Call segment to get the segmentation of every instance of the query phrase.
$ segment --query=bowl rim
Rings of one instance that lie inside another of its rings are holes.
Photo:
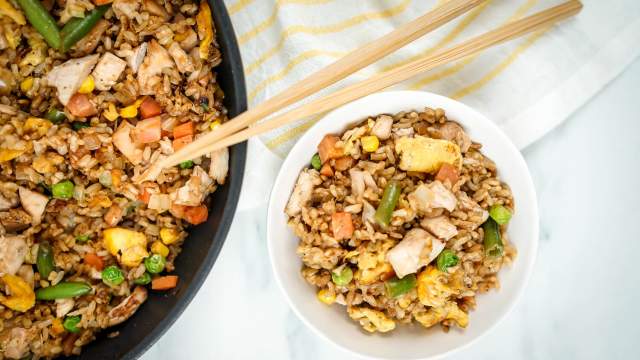
[[[298,139],[284,160],[274,181],[267,208],[267,220],[266,229],[268,253],[272,271],[277,285],[289,306],[300,320],[315,334],[325,341],[350,354],[362,358],[368,358],[389,359],[389,357],[376,357],[369,354],[363,354],[334,341],[310,321],[302,312],[290,296],[279,274],[275,262],[272,222],[282,213],[283,209],[275,209],[275,199],[278,195],[275,190],[285,175],[283,169],[287,168],[288,163],[293,161],[291,155],[298,147],[312,139],[313,130],[319,126],[324,119],[333,117],[337,112],[344,111],[345,108],[356,107],[369,101],[373,98],[391,95],[424,96],[447,102],[451,102],[471,113],[487,125],[495,135],[501,138],[511,152],[515,153],[516,159],[525,170],[524,185],[531,194],[532,220],[532,235],[533,243],[531,247],[532,251],[525,257],[526,262],[520,262],[525,266],[523,280],[516,284],[515,292],[505,311],[497,316],[483,331],[473,338],[462,344],[430,357],[408,357],[404,359],[437,359],[449,356],[471,346],[489,333],[511,313],[522,297],[531,277],[536,262],[539,243],[539,214],[535,187],[527,164],[522,154],[497,124],[475,109],[457,100],[427,91],[403,90],[390,90],[377,92],[341,106],[325,114]],[[349,120],[345,122],[345,127],[357,121]],[[518,259],[522,258],[523,254],[519,253]]]

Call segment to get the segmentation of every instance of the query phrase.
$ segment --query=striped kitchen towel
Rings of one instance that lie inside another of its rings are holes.
[[[558,125],[615,77],[640,54],[640,0],[586,0],[584,9],[577,17],[546,30],[537,32],[424,74],[397,86],[398,89],[416,89],[429,91],[457,99],[479,110],[501,126],[520,149],[527,146]],[[226,0],[241,50],[245,69],[250,107],[267,99],[354,49],[425,13],[444,0]],[[441,28],[319,94],[325,94],[338,87],[356,82],[374,74],[457,43],[507,22],[560,3],[562,0],[490,0]],[[280,156],[285,155],[299,136],[320,118],[311,117],[264,135],[260,138],[266,146]]]

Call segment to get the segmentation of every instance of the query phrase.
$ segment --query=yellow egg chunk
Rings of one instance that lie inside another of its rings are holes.
[[[1,279],[11,295],[6,297],[4,295],[0,295],[0,303],[5,306],[13,310],[23,312],[27,311],[35,305],[35,293],[30,285],[20,277],[14,275],[6,274],[1,277]]]
[[[458,145],[449,141],[419,136],[413,138],[405,137],[401,138],[396,141],[396,152],[400,154],[401,160],[399,166],[402,170],[418,172],[434,173],[438,171],[443,163],[447,163],[460,168],[462,164],[462,158],[460,149]]]
[[[156,241],[152,244],[150,249],[152,253],[160,255],[166,258],[169,254],[170,251],[169,248],[160,241]]]
[[[103,242],[104,246],[112,255],[116,256],[120,255],[119,260],[121,264],[132,267],[137,266],[141,263],[144,258],[148,256],[148,253],[146,249],[147,243],[147,238],[143,233],[127,229],[115,227],[117,228],[110,228],[103,231]]]
[[[174,243],[178,240],[180,235],[178,231],[176,229],[168,228],[162,228],[160,231],[160,237],[162,241],[165,245],[169,245]]]
[[[136,245],[131,247],[124,250],[120,258],[120,263],[125,266],[131,267],[135,267],[141,264],[144,259],[149,256],[149,254],[144,246]]]

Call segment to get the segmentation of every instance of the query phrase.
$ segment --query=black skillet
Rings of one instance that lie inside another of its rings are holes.
[[[209,273],[223,245],[234,215],[241,187],[246,157],[246,142],[231,147],[230,152],[229,176],[225,185],[221,187],[213,194],[207,222],[192,229],[188,238],[185,242],[181,253],[175,261],[175,274],[179,275],[179,283],[176,289],[168,293],[150,291],[149,298],[133,316],[121,325],[108,329],[94,341],[83,348],[79,359],[134,359],[139,357],[156,342],[177,319],[194,297]],[[224,4],[222,0],[209,0],[212,11],[223,62],[213,70],[217,73],[217,78],[225,94],[225,104],[231,119],[246,110],[246,91],[242,63],[233,28]],[[104,335],[118,330],[119,336],[109,339]]]

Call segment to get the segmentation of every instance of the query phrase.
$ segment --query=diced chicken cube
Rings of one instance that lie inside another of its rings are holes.
[[[9,359],[21,359],[28,355],[31,341],[40,333],[35,326],[28,329],[17,327],[8,328],[0,333],[0,348],[3,350],[2,355]]]
[[[422,227],[426,229],[432,234],[441,239],[446,241],[456,236],[458,232],[456,226],[452,224],[447,216],[442,215],[437,217],[431,218],[424,218],[420,223]]]
[[[387,259],[391,264],[397,276],[400,278],[412,273],[416,273],[420,268],[428,264],[437,257],[440,252],[444,249],[445,244],[432,236],[427,231],[416,228],[409,231],[397,245],[387,253]]]
[[[192,72],[196,69],[190,57],[181,47],[177,42],[172,42],[168,50],[169,53],[175,62],[179,72],[184,73]]]
[[[49,200],[47,196],[20,186],[19,191],[19,195],[22,206],[32,217],[32,222],[34,225],[40,223],[45,210]]]
[[[190,51],[197,46],[199,42],[197,34],[192,28],[188,28],[184,37],[184,39],[180,41],[180,45],[184,50],[188,52]]]
[[[96,89],[102,91],[110,90],[112,86],[116,84],[117,80],[124,71],[126,66],[126,62],[110,52],[106,52],[99,61],[94,70],[92,75],[93,75]]]
[[[427,185],[422,184],[416,188],[413,192],[408,195],[408,200],[412,208],[420,213],[429,213],[431,209],[439,208],[443,208],[449,211],[453,211],[456,206],[457,200],[454,194],[449,190],[439,181],[435,181]]]
[[[136,14],[137,14],[141,4],[140,1],[134,0],[114,0],[112,4],[112,8],[117,18],[120,19],[123,17],[128,18],[132,18]]]
[[[151,194],[149,198],[148,208],[154,210],[158,211],[160,213],[167,211],[171,208],[171,200],[169,194]]]
[[[146,301],[148,294],[147,290],[141,286],[137,286],[130,295],[126,298],[118,305],[109,311],[108,316],[108,321],[106,325],[107,327],[112,326],[119,324],[123,322],[134,314],[140,306],[140,305]]]
[[[118,128],[114,133],[112,139],[113,143],[118,149],[132,164],[137,165],[142,161],[143,154],[142,150],[132,139],[132,134],[135,127],[130,124],[126,121],[122,121],[122,122]]]
[[[148,46],[148,43],[144,42],[132,51],[127,58],[127,63],[132,70],[134,74],[137,73],[146,55],[147,50]]]
[[[350,168],[349,172],[351,180],[351,187],[353,195],[357,197],[362,196],[367,186],[377,191],[377,185],[370,172],[358,170],[354,168]]]
[[[137,79],[140,86],[140,93],[143,95],[153,95],[155,87],[161,82],[161,77],[159,76],[165,68],[170,68],[174,66],[174,63],[166,49],[155,40],[153,40],[148,44],[147,53],[141,65],[138,70]]]
[[[321,181],[320,176],[318,172],[314,170],[308,170],[300,173],[293,191],[285,209],[286,214],[290,216],[294,216],[300,213],[302,208],[311,200],[314,186],[320,185]]]
[[[58,318],[62,318],[72,310],[75,304],[74,300],[70,298],[66,298],[68,299],[58,299],[54,302],[56,302],[56,317]]]
[[[47,74],[46,79],[49,85],[57,88],[58,92],[58,98],[62,104],[66,106],[70,99],[77,91],[86,78],[87,78],[98,61],[99,55],[95,54],[79,58],[72,59],[55,67]]]
[[[206,195],[207,188],[211,185],[212,181],[205,171],[198,165],[194,169],[191,177],[186,184],[170,194],[170,197],[173,204],[188,206],[197,206],[202,203]]]
[[[371,133],[377,137],[381,140],[385,140],[389,138],[391,134],[391,132],[393,121],[393,117],[386,115],[380,115],[376,120],[374,125],[371,130]]]
[[[216,151],[210,154],[211,163],[209,169],[209,176],[214,180],[220,184],[224,184],[229,168],[229,153],[228,148],[224,148]]]
[[[0,236],[0,273],[2,273],[14,275],[20,268],[23,263],[28,250],[26,239],[24,236]]]
[[[450,121],[443,124],[436,128],[432,135],[438,138],[454,142],[458,145],[463,153],[468,151],[472,143],[470,138],[459,124]]]

